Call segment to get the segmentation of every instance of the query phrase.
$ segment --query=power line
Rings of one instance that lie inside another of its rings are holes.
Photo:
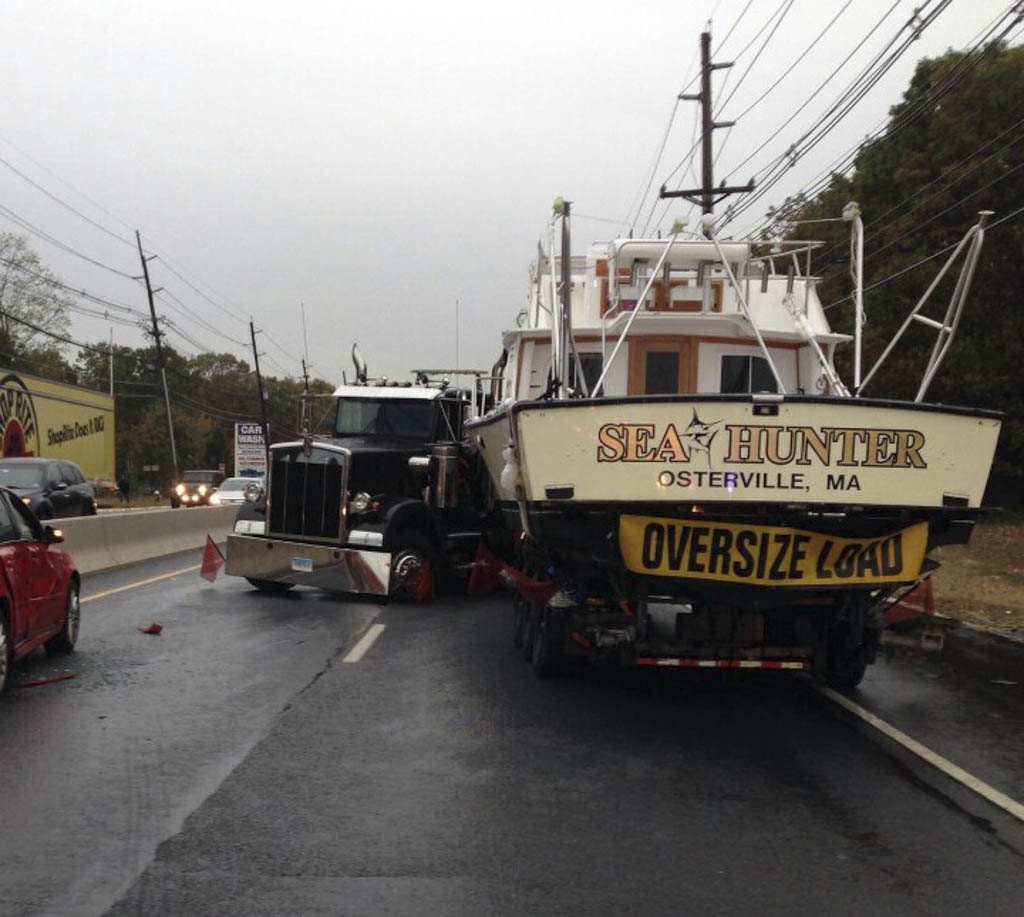
[[[993,41],[989,41],[992,35],[1015,10],[1014,5],[995,18],[972,41],[972,46],[968,48],[944,80],[924,94],[894,121],[883,121],[870,136],[868,142],[885,131],[887,140],[892,138],[922,116],[926,109],[951,91],[975,68],[986,53],[1002,40],[1019,19],[1019,15]],[[805,197],[815,194],[830,183],[834,174],[845,172],[855,160],[858,153],[863,147],[863,143],[851,149],[811,182],[811,186],[800,193]],[[797,157],[793,157],[790,163],[770,180],[762,184],[758,193],[743,201],[727,219],[727,223],[746,210],[785,174]],[[919,30],[928,26],[935,17],[945,9],[944,4],[919,25]],[[802,155],[823,139],[824,134],[819,130],[819,135],[798,155]],[[862,96],[868,85],[846,109],[843,117]],[[785,154],[768,168],[775,168],[790,154]],[[896,54],[903,54],[913,35]],[[799,143],[818,127],[813,127],[804,136]],[[835,119],[830,125],[826,125],[829,129],[836,123]],[[885,68],[892,65],[892,58]]]
[[[866,293],[878,288],[943,255],[957,247],[963,239],[958,239],[928,256],[888,276],[865,287],[862,292]],[[1024,212],[1023,205],[1000,219],[992,223],[987,227],[986,231],[990,232],[999,226],[1009,221]],[[823,311],[828,311],[852,300],[853,296],[850,294],[823,307]]]
[[[85,215],[32,179],[1,156],[0,163],[6,167],[44,195],[83,220],[111,237],[134,248],[134,243],[130,240],[117,234]]]
[[[64,251],[93,265],[99,267],[123,278],[135,281],[135,276],[87,255],[39,228],[6,206],[0,204],[0,210],[6,215],[8,219],[32,234]]]

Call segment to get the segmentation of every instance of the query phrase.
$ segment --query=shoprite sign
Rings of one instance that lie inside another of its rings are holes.
[[[3,457],[37,456],[66,459],[76,462],[89,479],[114,479],[114,404],[108,394],[0,369],[0,447]]]

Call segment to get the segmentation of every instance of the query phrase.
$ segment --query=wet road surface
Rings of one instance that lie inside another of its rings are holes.
[[[1019,914],[1024,896],[1024,832],[1020,823],[954,786],[848,718],[798,680],[656,670],[540,681],[511,647],[507,597],[444,599],[426,608],[341,602],[304,589],[282,599],[256,595],[241,581],[223,577],[212,587],[193,572],[87,604],[75,681],[22,691],[0,705],[5,780],[0,796],[0,891],[4,914],[347,914],[726,913]],[[852,698],[1019,800],[1022,794],[1023,690],[1019,648],[961,634],[940,660],[899,660],[874,667]],[[87,583],[93,592],[197,562],[179,557]],[[343,661],[373,624],[384,629],[358,662]],[[28,679],[62,668],[42,658],[15,674]],[[133,630],[155,618],[167,628],[159,638]]]

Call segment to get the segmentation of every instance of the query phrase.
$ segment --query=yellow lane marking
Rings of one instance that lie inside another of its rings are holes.
[[[103,598],[118,593],[164,580],[182,574],[196,571],[201,568],[201,564],[197,564],[192,566],[117,587],[83,597],[80,599],[81,603],[85,603]]]
[[[873,727],[949,777],[1020,820],[1024,822],[1024,805],[996,789],[915,740],[898,729],[829,687],[815,684],[815,689],[823,695]]]

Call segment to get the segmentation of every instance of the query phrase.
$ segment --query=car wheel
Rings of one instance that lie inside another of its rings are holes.
[[[175,509],[179,508],[180,504],[179,502],[172,500],[170,504],[171,509]]]
[[[282,595],[292,589],[295,584],[291,583],[265,580],[246,577],[248,583],[261,592],[274,595]]]
[[[12,652],[8,633],[6,613],[0,609],[0,694],[5,691],[9,683],[9,678],[12,656]]]
[[[45,647],[48,653],[68,654],[73,651],[78,638],[80,625],[80,599],[78,583],[72,581],[68,591],[64,623],[61,631],[45,643]]]

